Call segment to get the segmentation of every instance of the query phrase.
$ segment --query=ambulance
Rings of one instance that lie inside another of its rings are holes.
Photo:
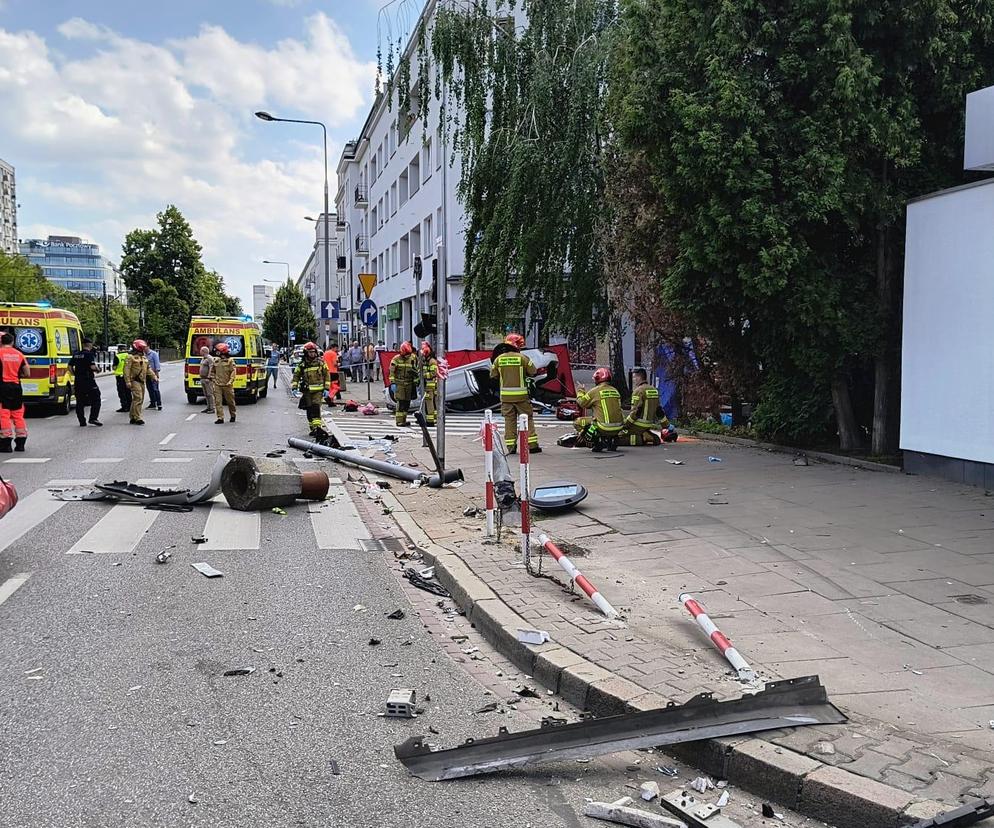
[[[54,308],[49,302],[27,303],[1,302],[0,307],[0,329],[10,332],[14,338],[14,345],[25,357],[30,369],[30,375],[21,381],[25,406],[52,406],[58,414],[68,415],[72,393],[68,366],[72,354],[81,349],[82,331],[78,318],[72,312]]]
[[[212,350],[218,343],[226,343],[237,367],[234,388],[236,398],[252,404],[267,396],[265,357],[260,326],[248,315],[237,317],[192,316],[186,342],[186,354],[184,380],[184,390],[190,404],[196,404],[203,395],[200,378],[201,348],[205,346]]]

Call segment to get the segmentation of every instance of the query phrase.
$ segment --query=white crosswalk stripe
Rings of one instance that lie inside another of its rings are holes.
[[[256,550],[260,549],[261,527],[261,516],[259,512],[244,512],[231,509],[220,494],[213,501],[202,535],[207,538],[206,542],[197,546],[201,550]]]
[[[333,486],[329,492],[329,500],[322,503],[308,504],[308,510],[318,549],[358,549],[360,539],[369,539],[371,535],[360,517],[354,504],[345,492],[344,488]]]

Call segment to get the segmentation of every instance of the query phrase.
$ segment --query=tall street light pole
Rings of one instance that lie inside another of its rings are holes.
[[[331,291],[330,270],[330,241],[329,218],[329,193],[328,172],[327,127],[320,121],[278,118],[265,111],[258,111],[254,114],[260,119],[269,122],[279,122],[304,124],[321,126],[323,134],[324,166],[324,210],[323,215],[324,237],[324,269],[325,295],[330,296]]]

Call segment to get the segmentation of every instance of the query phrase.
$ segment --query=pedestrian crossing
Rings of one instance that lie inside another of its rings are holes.
[[[387,434],[400,437],[409,436],[420,441],[421,431],[413,419],[413,415],[409,415],[410,428],[396,427],[393,413],[387,411],[375,416],[367,416],[359,414],[333,412],[324,414],[324,419],[334,424],[340,432],[352,440],[359,440],[368,438],[380,439]],[[445,431],[447,437],[466,437],[474,439],[478,437],[484,417],[483,412],[465,413],[450,413],[446,414]],[[535,415],[536,429],[562,426],[553,415]],[[503,428],[503,419],[498,412],[494,412],[494,421],[499,430]],[[430,428],[434,436],[435,426]]]
[[[213,500],[208,510],[201,506],[185,516],[145,509],[139,504],[67,501],[57,499],[50,490],[92,486],[94,479],[54,479],[25,497],[0,521],[0,553],[21,540],[31,540],[33,532],[43,533],[51,527],[51,520],[57,516],[61,527],[67,524],[71,527],[64,535],[69,546],[65,555],[99,554],[124,555],[134,553],[159,521],[193,521],[182,528],[180,541],[186,542],[187,531],[206,538],[197,548],[206,551],[249,551],[263,549],[263,528],[271,535],[275,522],[286,523],[304,550],[361,549],[361,541],[372,538],[340,480],[333,478],[328,500],[321,502],[303,502],[288,508],[286,516],[231,510],[221,495]],[[156,478],[135,481],[140,485],[173,488],[181,486],[181,478]],[[62,510],[74,512],[72,521],[63,520]],[[87,526],[83,514],[92,519]]]

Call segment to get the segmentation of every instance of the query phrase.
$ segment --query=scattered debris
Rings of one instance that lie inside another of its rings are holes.
[[[375,484],[379,489],[384,490],[388,490],[392,488],[391,484],[387,481],[383,480],[376,480]]]
[[[246,676],[255,672],[255,667],[243,667],[239,668],[235,668],[227,670],[223,674],[224,677]]]
[[[473,712],[476,714],[481,714],[486,713],[493,712],[497,711],[499,706],[497,702],[492,702],[488,704]],[[396,753],[396,747],[395,750]]]
[[[547,631],[528,628],[518,628],[517,633],[517,638],[519,642],[536,645],[539,645],[550,641],[550,636]]]
[[[523,698],[541,698],[540,694],[533,688],[526,685],[519,685],[514,688],[514,693]]]
[[[815,752],[822,755],[835,755],[836,751],[834,744],[831,742],[825,741],[821,741],[815,744]]]
[[[191,542],[195,544],[202,544],[207,542],[208,538],[202,535],[200,536],[195,536],[191,538]]]
[[[690,783],[690,787],[700,793],[704,793],[715,788],[713,781],[707,777],[700,776],[696,778]]]
[[[640,795],[641,799],[648,802],[659,797],[660,793],[659,785],[654,781],[648,781],[642,783],[640,786]]]
[[[172,513],[185,513],[194,511],[194,506],[186,504],[160,503],[158,504],[149,504],[142,507],[146,510],[160,511]]]
[[[656,771],[660,773],[669,777],[674,778],[679,775],[678,771],[676,767],[668,766],[657,766]]]
[[[411,718],[415,718],[415,691],[411,689],[392,689],[389,694],[385,707],[385,716],[390,717]]]
[[[162,550],[156,555],[155,560],[156,563],[161,564],[167,563],[172,554],[169,550],[176,547],[172,545]]]
[[[330,771],[332,775],[336,776],[340,775],[340,771],[338,763],[334,758],[329,760],[330,767]]]
[[[199,801],[195,794],[191,792],[188,796],[188,803],[193,804],[197,804]]]
[[[29,676],[39,672],[43,671],[44,667],[38,667],[24,672],[24,675]]]
[[[688,791],[684,789],[678,789],[661,798],[660,804],[676,816],[685,820],[687,825],[697,828],[742,828],[739,824],[720,814],[720,809],[717,805],[701,801]]]
[[[684,462],[680,460],[668,459],[664,460],[669,464],[680,466],[678,465],[684,465]]]
[[[793,459],[793,464],[796,466],[800,466],[804,467],[809,466],[809,462],[806,454],[802,452],[798,452]]]
[[[368,610],[367,609],[364,605],[358,604],[353,607],[353,611],[356,612],[365,612]]]
[[[978,799],[935,817],[922,820],[913,824],[909,828],[939,828],[939,826],[967,826],[994,816],[994,798]]]
[[[228,743],[226,739],[220,739],[218,740],[213,741],[213,745],[218,746],[222,746]]]
[[[405,612],[399,608],[386,615],[386,619],[387,618],[391,620],[400,620],[405,618]]]
[[[369,647],[370,646],[377,646],[381,644],[381,640],[377,638],[373,637],[371,637],[368,642]]]
[[[775,816],[775,812],[772,806],[768,803],[762,803],[762,815],[767,818],[772,818]]]
[[[716,497],[711,497],[706,501],[710,505],[728,505],[729,503],[728,499],[723,499]]]
[[[209,578],[216,578],[223,577],[224,573],[214,568],[206,562],[201,562],[197,563],[191,563],[191,566],[206,577]]]
[[[474,517],[479,516],[480,512],[480,508],[473,506],[465,508],[462,514],[466,517]]]
[[[472,739],[454,748],[433,750],[419,737],[412,737],[394,748],[396,757],[417,777],[431,781],[459,778],[548,761],[591,757],[615,752],[803,725],[844,723],[847,718],[828,701],[827,694],[816,675],[767,683],[763,690],[726,701],[716,701],[710,693],[699,694],[685,704],[571,723],[546,717],[540,728],[511,734],[504,731],[493,737]],[[492,712],[498,708],[494,702],[476,712]]]
[[[714,805],[718,808],[723,808],[728,804],[730,797],[728,790],[724,790]]]
[[[708,456],[707,461],[710,463],[719,463],[723,462],[721,457],[714,456]]]
[[[684,823],[666,816],[620,805],[600,802],[588,802],[584,808],[584,815],[597,819],[637,828],[687,828]]]
[[[277,507],[273,507],[271,511],[275,514],[283,516],[287,516],[287,512],[283,508]]]
[[[451,594],[440,584],[434,580],[425,578],[421,575],[412,567],[408,567],[404,571],[403,575],[414,587],[445,598],[449,598]]]
[[[434,566],[430,566],[423,569],[418,572],[419,576],[424,579],[429,580],[434,579],[435,575],[435,571]]]

